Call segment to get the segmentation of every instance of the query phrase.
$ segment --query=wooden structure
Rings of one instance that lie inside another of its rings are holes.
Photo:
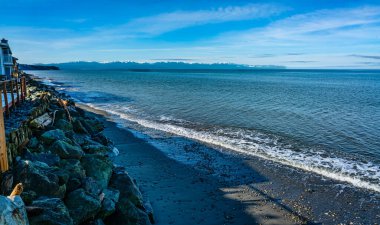
[[[25,77],[15,78],[8,80],[0,81],[0,91],[1,89],[0,98],[0,156],[0,169],[2,173],[8,170],[8,161],[6,143],[5,132],[4,119],[4,115],[9,116],[12,109],[16,107],[20,102],[24,101],[27,95],[26,81]],[[4,104],[2,103],[4,98]],[[10,94],[10,99],[9,97]]]

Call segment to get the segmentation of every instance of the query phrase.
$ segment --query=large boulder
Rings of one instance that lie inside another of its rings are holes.
[[[105,223],[110,225],[123,224],[138,224],[140,225],[151,224],[151,222],[147,212],[145,210],[142,199],[142,195],[137,186],[125,170],[124,168],[119,167],[114,170],[110,182],[109,187],[116,189],[120,191],[120,195],[119,200],[116,205],[116,209],[114,214],[110,217],[106,217]]]
[[[44,196],[62,198],[64,197],[66,190],[66,186],[59,183],[59,177],[54,173],[59,171],[59,169],[50,167],[46,164],[38,161],[32,162],[28,160],[20,160],[16,166],[16,180],[24,184],[24,189],[30,191],[34,191],[37,195]]]
[[[99,196],[96,196],[91,194],[87,192],[83,189],[78,189],[68,194],[65,201],[67,207],[74,222],[74,224],[79,224],[87,220],[94,218],[99,211],[101,207],[101,204]]]
[[[82,180],[86,177],[86,172],[82,166],[79,160],[75,159],[69,159],[65,160],[61,160],[61,172],[64,174],[68,175],[68,180],[66,185],[67,187],[67,191],[69,192],[79,188],[82,184]]]
[[[57,154],[60,158],[65,159],[80,159],[84,154],[84,153],[80,147],[72,145],[64,141],[58,140],[54,142],[54,144],[50,147],[50,151],[53,153]]]
[[[103,200],[101,204],[101,209],[98,215],[103,219],[111,215],[115,212],[116,208],[116,204],[119,200],[120,193],[118,190],[114,189],[104,189],[102,193],[103,193]]]
[[[99,154],[104,155],[109,152],[111,151],[108,147],[101,144],[93,141],[91,144],[85,145],[84,144],[83,149],[86,153],[91,154]]]
[[[109,158],[101,155],[92,154],[88,154],[84,156],[83,156],[81,160],[81,163],[83,167],[86,171],[87,176],[93,177],[99,184],[102,188],[106,188],[108,184],[112,174],[112,169],[113,165]]]
[[[83,126],[82,122],[78,119],[73,119],[73,128],[75,132],[83,134],[89,134],[89,133],[85,127]]]
[[[51,167],[54,166],[59,166],[60,160],[59,156],[57,154],[45,153],[32,153],[28,151],[27,150],[23,156],[23,159],[33,161],[39,161],[47,164],[47,165]]]
[[[114,169],[112,176],[110,180],[109,187],[116,189],[120,191],[120,198],[119,202],[124,200],[128,200],[130,201],[139,208],[143,209],[143,200],[142,195],[138,188],[136,184],[128,174],[124,168],[122,167],[118,167]]]
[[[42,211],[36,215],[31,215],[29,216],[29,220],[31,225],[38,225],[42,224],[47,225],[72,225],[73,223],[68,210],[63,201],[57,198],[50,198],[46,199],[40,199],[33,202],[32,207],[38,208]]]
[[[71,123],[64,119],[60,119],[53,125],[57,128],[67,132],[68,131],[72,131],[73,129],[73,125]]]
[[[54,143],[57,140],[61,140],[66,141],[68,140],[65,135],[65,134],[62,130],[58,129],[53,130],[47,131],[42,134],[40,138],[42,142],[46,145],[50,145]]]
[[[115,213],[111,216],[108,217],[104,220],[105,224],[110,225],[121,225],[119,224],[128,225],[151,225],[151,223],[147,214],[142,210],[138,208],[131,202],[126,199],[121,204],[120,201],[117,205]]]
[[[25,206],[20,196],[14,196],[10,197],[0,196],[0,224],[13,225],[25,225],[29,224],[28,219],[25,208]]]

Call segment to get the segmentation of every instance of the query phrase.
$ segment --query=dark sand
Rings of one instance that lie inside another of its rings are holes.
[[[137,182],[145,198],[149,200],[153,206],[156,224],[271,224],[289,224],[310,223],[337,224],[341,223],[368,224],[374,224],[380,220],[380,198],[379,194],[355,188],[349,185],[340,185],[336,182],[313,174],[273,163],[256,158],[239,155],[233,155],[213,150],[202,152],[197,144],[190,145],[188,151],[193,151],[198,153],[202,163],[192,166],[175,161],[143,139],[137,138],[128,130],[118,127],[106,113],[83,106],[81,107],[99,114],[106,124],[105,135],[111,139],[120,152],[119,156],[115,158],[114,162],[119,165],[125,166],[130,174]]]

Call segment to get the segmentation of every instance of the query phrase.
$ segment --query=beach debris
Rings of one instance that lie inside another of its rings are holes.
[[[59,98],[58,101],[59,104],[61,104],[59,105],[63,107],[67,114],[67,117],[70,123],[72,122],[72,118],[69,111],[67,106],[68,106],[69,101],[68,100],[64,100]]]
[[[46,127],[52,123],[53,121],[53,120],[48,113],[46,113],[41,116],[37,117],[37,118],[32,120],[29,124],[29,126],[33,128],[42,129]]]
[[[14,188],[12,192],[9,196],[10,197],[16,196],[17,195],[21,195],[22,191],[23,193],[23,188],[24,188],[22,183],[18,183]]]

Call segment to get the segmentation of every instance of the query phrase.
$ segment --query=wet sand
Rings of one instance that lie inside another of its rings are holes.
[[[172,159],[143,139],[137,138],[128,130],[118,127],[106,113],[85,107],[86,110],[91,110],[100,115],[106,124],[105,135],[113,141],[120,152],[119,156],[115,158],[115,163],[126,167],[131,176],[135,179],[142,190],[145,198],[149,199],[154,209],[156,224],[283,224],[316,223],[331,224],[346,223],[374,224],[380,220],[380,198],[379,194],[355,188],[349,185],[342,185],[332,180],[307,172],[266,161],[257,158],[217,151],[211,148],[206,150],[202,144],[196,143],[190,144],[185,150],[198,154],[199,162],[195,165],[184,164]]]

